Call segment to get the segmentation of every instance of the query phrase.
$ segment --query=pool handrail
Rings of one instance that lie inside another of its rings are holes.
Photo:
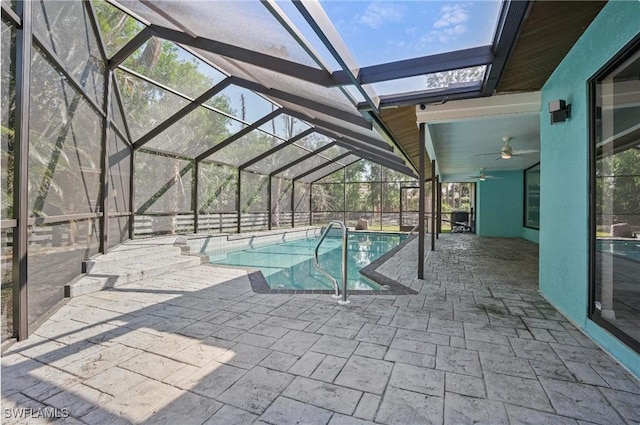
[[[321,267],[318,260],[318,251],[320,246],[333,226],[333,225],[337,225],[341,227],[342,235],[342,298],[337,302],[341,305],[345,305],[351,303],[347,299],[347,229],[345,224],[340,221],[331,221],[322,234],[314,250],[314,265],[319,271],[333,282],[335,293],[332,297],[335,298],[340,298],[338,281]]]

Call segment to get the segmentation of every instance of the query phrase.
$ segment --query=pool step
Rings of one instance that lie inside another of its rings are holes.
[[[105,255],[99,256],[94,259],[86,261],[84,268],[85,273],[94,273],[106,270],[111,270],[115,267],[126,267],[141,262],[147,262],[153,258],[158,259],[181,256],[181,248],[173,245],[154,245],[151,250],[149,244],[144,245],[135,245],[119,247]]]
[[[133,241],[119,246],[112,251],[106,254],[86,262],[85,267],[86,273],[65,286],[65,297],[75,297],[99,291],[105,289],[117,287],[130,283],[183,269],[197,266],[201,264],[201,257],[182,255],[182,250],[174,245],[170,238],[169,242],[161,240],[156,243],[148,241]]]

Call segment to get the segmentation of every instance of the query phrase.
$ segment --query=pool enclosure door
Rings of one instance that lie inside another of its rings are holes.
[[[418,224],[419,214],[419,187],[409,186],[400,186],[400,231],[410,231]]]

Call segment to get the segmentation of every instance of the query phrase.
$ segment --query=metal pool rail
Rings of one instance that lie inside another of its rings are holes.
[[[337,299],[340,298],[338,281],[321,267],[318,260],[318,251],[320,246],[333,226],[336,225],[340,226],[342,231],[342,297],[337,303],[341,305],[346,305],[350,303],[347,299],[347,230],[345,224],[339,221],[331,221],[323,233],[314,250],[314,266],[324,275],[333,281],[335,293],[332,297]]]

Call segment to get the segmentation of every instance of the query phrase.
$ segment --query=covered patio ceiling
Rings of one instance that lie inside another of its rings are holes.
[[[418,122],[426,124],[426,148],[429,156],[436,159],[436,172],[442,182],[460,182],[477,181],[482,169],[489,176],[495,171],[523,170],[538,163],[540,156],[539,130],[540,126],[540,92],[530,92],[455,101],[431,107],[423,111],[418,106],[416,114]],[[509,145],[512,155],[506,159],[501,155],[503,147]]]

